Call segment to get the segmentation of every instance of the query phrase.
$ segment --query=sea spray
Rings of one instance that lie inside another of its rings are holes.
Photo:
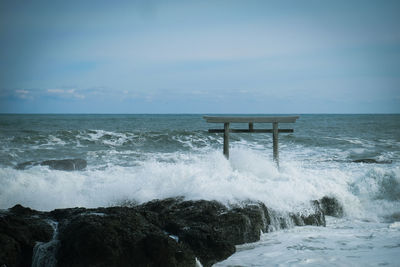
[[[266,263],[287,264],[284,260],[292,258],[311,247],[328,255],[325,261],[335,260],[335,255],[343,256],[343,265],[364,263],[359,259],[345,261],[348,254],[339,254],[347,248],[339,242],[352,243],[351,239],[346,241],[346,235],[369,236],[367,232],[373,233],[378,242],[370,244],[368,239],[356,239],[360,242],[351,247],[356,255],[378,264],[386,262],[372,261],[371,257],[382,259],[377,253],[385,253],[389,260],[400,253],[391,237],[398,238],[396,224],[400,219],[399,183],[400,179],[400,115],[302,115],[294,125],[294,133],[279,136],[280,168],[276,168],[272,160],[272,138],[270,134],[230,134],[230,159],[226,160],[222,154],[222,135],[208,133],[209,125],[202,119],[202,115],[4,115],[0,117],[0,208],[7,209],[18,203],[40,210],[81,206],[85,207],[114,206],[123,201],[139,204],[157,198],[182,196],[190,200],[206,199],[220,201],[227,205],[237,204],[247,200],[260,201],[278,214],[287,214],[309,208],[311,200],[319,199],[325,195],[335,197],[343,206],[343,219],[327,221],[328,232],[311,229],[309,236],[303,236],[300,230],[279,230],[279,220],[274,224],[271,243],[282,243],[280,249],[286,253],[279,262],[276,256],[272,260],[266,251],[259,251],[261,266]],[[31,161],[38,162],[78,158],[86,160],[87,168],[76,171],[55,170],[45,166],[33,166],[20,171],[15,168],[18,164]],[[321,254],[305,254],[304,263],[319,262]],[[242,258],[234,264],[247,265],[256,261],[247,262]],[[320,243],[309,246],[303,244],[316,239]],[[286,224],[290,224],[290,217],[286,217]]]
[[[399,201],[395,200],[400,173],[396,167],[386,166],[361,166],[348,163],[345,169],[340,168],[341,163],[315,164],[311,167],[301,162],[289,160],[283,161],[279,170],[275,166],[268,156],[259,151],[241,147],[233,147],[230,161],[226,160],[218,150],[212,150],[194,154],[186,153],[155,154],[153,158],[145,159],[130,167],[119,166],[111,163],[105,168],[89,167],[83,171],[73,172],[53,170],[45,166],[35,166],[26,170],[18,170],[11,168],[0,168],[0,208],[7,208],[19,203],[40,210],[81,206],[89,207],[108,206],[127,199],[141,203],[157,198],[183,196],[189,199],[200,199],[217,200],[227,204],[249,199],[263,202],[274,210],[287,212],[299,210],[311,200],[318,199],[326,195],[332,195],[343,203],[345,215],[353,217],[376,219],[376,211],[368,209],[379,204],[388,208],[378,215],[382,216],[399,211]]]

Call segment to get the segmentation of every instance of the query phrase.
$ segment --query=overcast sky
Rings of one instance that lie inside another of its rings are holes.
[[[343,1],[303,0],[287,1],[102,1],[0,1],[0,112],[25,113],[400,113],[400,1],[375,0]]]

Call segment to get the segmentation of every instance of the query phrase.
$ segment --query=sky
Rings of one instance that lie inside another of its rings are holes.
[[[265,114],[340,113],[400,113],[400,1],[378,0],[315,1],[311,0],[189,1],[26,1],[2,0],[0,4],[0,113],[261,113]]]

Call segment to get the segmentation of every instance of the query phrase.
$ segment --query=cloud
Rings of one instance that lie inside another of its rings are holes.
[[[32,99],[33,97],[31,96],[29,91],[27,90],[21,89],[17,89],[19,90],[15,90],[15,92],[18,98],[25,99]]]
[[[18,94],[20,94],[24,95],[29,94],[29,91],[28,90],[24,90],[20,89],[22,90],[16,90],[14,91]]]
[[[57,88],[53,89],[47,89],[47,92],[51,94],[58,95],[62,97],[68,97],[66,98],[72,97],[80,99],[85,99],[85,95],[81,94],[76,92],[76,89],[62,89]]]
[[[61,89],[48,89],[47,92],[52,93],[61,93],[61,94],[65,93],[65,90]]]

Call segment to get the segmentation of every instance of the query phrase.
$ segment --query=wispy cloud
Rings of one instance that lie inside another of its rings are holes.
[[[19,90],[15,90],[15,92],[18,98],[23,99],[32,99],[33,97],[30,93],[30,91],[22,89],[17,89]]]
[[[85,99],[85,95],[76,92],[76,89],[62,89],[56,88],[54,89],[47,89],[47,92],[51,94],[58,95],[62,97],[72,97],[80,99]]]

